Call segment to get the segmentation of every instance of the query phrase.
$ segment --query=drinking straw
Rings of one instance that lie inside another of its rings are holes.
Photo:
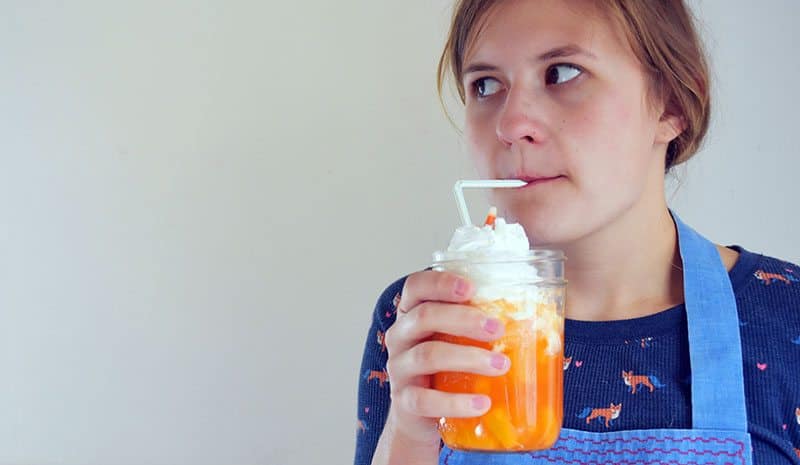
[[[463,194],[463,189],[468,188],[507,188],[522,187],[528,183],[520,180],[458,180],[454,186],[454,193],[461,218],[464,226],[469,226],[473,224],[466,206]]]

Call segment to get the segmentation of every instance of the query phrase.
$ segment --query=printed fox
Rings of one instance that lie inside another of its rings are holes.
[[[650,343],[653,341],[653,337],[646,337],[648,338],[643,338],[639,339],[639,343],[641,348],[644,349],[650,347]],[[628,344],[633,341],[624,340],[624,344]]]
[[[582,419],[586,418],[586,424],[589,424],[593,419],[602,417],[605,418],[605,426],[609,427],[611,421],[617,419],[619,416],[621,411],[622,403],[616,405],[612,402],[609,408],[597,408],[593,409],[590,407],[586,407],[577,417]]]
[[[622,376],[625,384],[630,387],[630,392],[635,395],[638,385],[642,384],[649,388],[650,392],[653,392],[655,388],[660,388],[665,386],[661,383],[656,376],[634,375],[632,371],[622,371]]]
[[[388,375],[385,369],[381,371],[371,370],[366,370],[362,378],[368,382],[376,378],[379,382],[379,387],[383,387],[385,383],[389,382]]]
[[[563,370],[566,371],[569,367],[569,366],[572,361],[572,357],[571,356],[569,357],[565,357],[563,360]]]
[[[386,349],[385,337],[385,333],[381,331],[377,331],[377,332],[376,336],[377,342],[381,347],[381,352],[384,352]]]
[[[790,274],[769,273],[762,270],[758,270],[753,274],[756,278],[768,285],[774,280],[782,281],[787,284],[800,281],[800,279],[792,274],[791,275],[791,270],[787,270]]]
[[[365,426],[367,425],[361,420],[358,420],[357,422],[357,426],[358,430],[362,433],[366,432],[369,429]]]
[[[800,424],[800,407],[799,407],[795,409],[795,414],[797,423]]]

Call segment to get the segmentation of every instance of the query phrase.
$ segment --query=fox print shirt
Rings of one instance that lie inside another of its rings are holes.
[[[692,427],[691,408],[691,375],[685,306],[679,305],[653,315],[627,320],[594,322],[565,320],[564,375],[564,428],[597,432],[645,429],[688,429]],[[752,438],[754,464],[800,464],[800,267],[783,261],[750,252],[740,247],[731,247],[741,255],[729,274],[736,298],[739,318],[749,432]],[[370,463],[390,405],[390,380],[386,372],[387,350],[382,337],[393,322],[404,279],[400,279],[388,287],[379,298],[368,334],[359,377],[355,465],[366,465]]]

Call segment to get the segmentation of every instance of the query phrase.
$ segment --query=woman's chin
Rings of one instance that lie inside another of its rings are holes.
[[[555,208],[550,210],[546,208],[538,209],[527,208],[517,214],[513,209],[509,209],[506,221],[520,223],[523,227],[533,247],[543,247],[562,248],[566,245],[577,240],[582,236],[585,225],[576,222],[564,208]]]

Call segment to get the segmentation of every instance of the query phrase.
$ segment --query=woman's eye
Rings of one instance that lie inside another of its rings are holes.
[[[496,93],[500,90],[501,86],[500,82],[493,78],[481,78],[474,81],[473,86],[475,93],[478,98],[484,98],[492,95]]]
[[[548,68],[546,72],[545,81],[546,85],[557,84],[563,84],[579,76],[583,71],[576,66],[568,64],[557,64]]]

